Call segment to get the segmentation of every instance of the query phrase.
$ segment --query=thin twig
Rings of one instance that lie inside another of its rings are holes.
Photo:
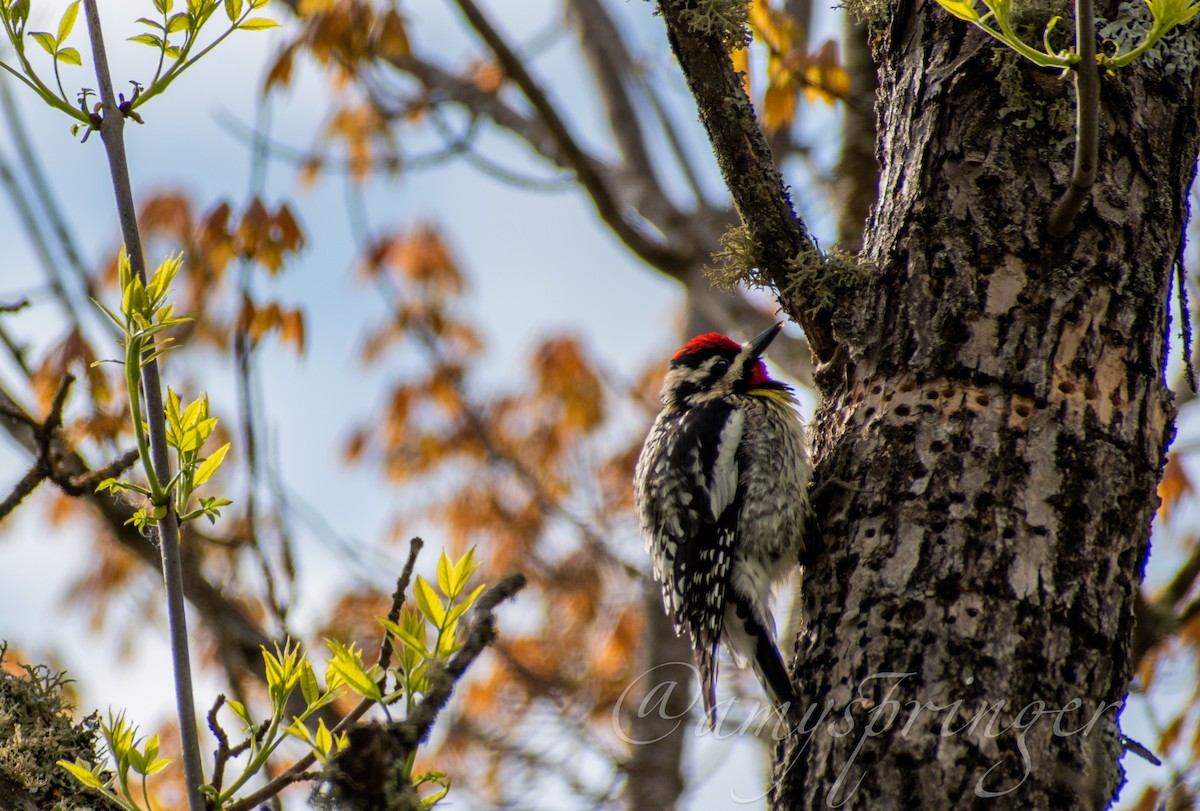
[[[425,542],[419,537],[413,537],[410,542],[409,557],[396,583],[396,587],[392,596],[392,603],[386,619],[393,623],[397,623],[405,600],[405,594],[410,583],[417,558]],[[388,668],[393,650],[392,635],[385,630],[381,643],[377,661],[381,674],[378,684],[381,693],[387,693],[386,685]]]
[[[1048,219],[1048,232],[1052,237],[1061,238],[1070,233],[1076,215],[1088,198],[1096,178],[1098,161],[1099,97],[1100,90],[1098,65],[1096,59],[1096,35],[1094,19],[1093,0],[1075,0],[1075,15],[1076,47],[1080,62],[1075,65],[1076,117],[1076,145],[1071,182]]]
[[[14,487],[12,491],[0,502],[0,521],[19,506],[46,478],[46,473],[41,463],[35,463],[30,469]]]
[[[1192,356],[1193,340],[1191,314],[1188,297],[1186,272],[1182,255],[1184,246],[1181,240],[1180,255],[1175,264],[1175,275],[1177,282],[1179,307],[1183,345],[1182,358],[1184,363],[1186,379],[1193,395],[1200,392],[1198,385],[1193,355]]]
[[[74,380],[73,376],[68,374],[61,379],[53,399],[47,416],[42,423],[30,422],[37,448],[37,456],[31,468],[0,504],[0,519],[4,518],[18,506],[45,480],[54,476],[53,442],[62,424],[62,412],[70,386]],[[4,413],[9,417],[17,416],[12,409],[5,408]]]
[[[204,780],[199,748],[190,663],[179,540],[178,518],[172,505],[168,503],[165,517],[159,521],[163,568],[182,752],[190,811],[203,811],[205,804],[199,789]],[[115,96],[103,39],[97,0],[83,0],[104,115],[100,129],[108,160],[123,238],[132,271],[146,284],[147,275],[123,140],[124,119]],[[169,482],[171,477],[160,376],[152,345],[142,363],[142,385],[150,436],[152,463],[160,482]]]
[[[211,783],[218,793],[221,791],[226,764],[232,755],[227,735],[217,719],[217,714],[227,699],[222,692],[217,697],[207,716],[208,727],[217,741],[218,746],[214,758],[214,765]]]

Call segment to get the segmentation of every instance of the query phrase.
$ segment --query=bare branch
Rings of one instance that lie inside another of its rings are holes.
[[[600,217],[629,248],[646,262],[665,273],[676,276],[686,271],[694,258],[675,247],[661,244],[626,220],[624,208],[609,186],[608,179],[598,163],[581,148],[544,92],[531,76],[522,61],[472,0],[454,0],[457,6],[494,55],[507,76],[511,78],[529,101],[552,136],[558,148],[591,198]]]
[[[758,250],[758,266],[777,289],[785,290],[790,273],[789,264],[798,254],[818,251],[803,222],[797,217],[751,103],[720,36],[715,32],[703,32],[692,29],[687,17],[688,4],[659,0],[658,9],[667,26],[667,33],[712,144],[722,174],[736,208]],[[781,305],[802,325],[817,357],[824,362],[832,357],[836,346],[827,314],[811,314],[803,301],[781,299]]]

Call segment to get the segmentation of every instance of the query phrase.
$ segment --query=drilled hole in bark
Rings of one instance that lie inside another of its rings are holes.
[[[994,272],[994,268],[989,264],[980,264],[977,268],[977,272],[982,276],[990,276]]]
[[[1011,539],[1015,537],[1015,530],[1011,527],[1005,527],[1000,534],[1003,539]]]
[[[863,534],[865,538],[869,539],[875,537],[876,533],[876,528],[867,528]]]
[[[907,405],[902,404],[896,407],[895,412],[898,416],[903,417],[908,417],[911,413],[911,408]]]
[[[932,532],[939,535],[946,529],[947,523],[946,521],[939,519],[935,519],[930,522],[930,528]]]
[[[975,398],[975,402],[979,405],[985,407],[990,404],[990,396],[986,393],[978,393]]]
[[[1086,399],[1097,399],[1099,392],[1098,388],[1093,382],[1088,382],[1084,388],[1084,395]]]
[[[900,384],[898,388],[901,393],[907,393],[915,390],[916,386],[915,381],[907,380]]]
[[[871,417],[875,414],[876,409],[873,407],[868,407],[864,412],[864,418],[867,419]]]
[[[1022,403],[1016,403],[1013,408],[1014,412],[1018,417],[1023,418],[1030,416],[1032,410],[1028,404]]]
[[[1072,382],[1064,380],[1059,383],[1058,387],[1059,391],[1065,394],[1072,394],[1075,390],[1075,386]]]
[[[946,448],[946,443],[942,440],[935,440],[930,443],[930,450],[935,453],[940,453]]]
[[[879,395],[881,393],[882,389],[881,385],[876,385],[872,388],[871,393],[875,395]]]
[[[942,395],[936,390],[928,390],[925,395],[927,399],[932,400],[938,399]]]

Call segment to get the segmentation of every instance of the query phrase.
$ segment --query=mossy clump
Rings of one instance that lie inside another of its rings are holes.
[[[750,44],[752,37],[748,22],[750,5],[749,0],[696,0],[695,4],[681,11],[681,19],[694,31],[701,34],[718,36],[727,50],[731,51],[743,48]]]
[[[758,267],[759,248],[745,225],[739,224],[730,227],[720,239],[721,250],[713,254],[714,265],[705,268],[705,273],[714,287],[725,290],[732,290],[742,287],[760,289],[771,286]]]
[[[75,722],[71,707],[63,693],[68,680],[63,673],[55,673],[43,665],[20,665],[25,675],[16,675],[3,668],[8,643],[0,643],[0,807],[20,809],[31,803],[41,811],[108,811],[120,808],[115,803],[87,789],[75,778],[55,763],[60,760],[93,762],[97,760],[98,713]]]
[[[788,282],[780,292],[784,298],[801,302],[805,310],[811,315],[824,314],[836,315],[855,295],[865,276],[865,266],[848,253],[836,249],[827,253],[822,253],[818,250],[803,251],[789,262]]]
[[[776,290],[783,301],[795,301],[809,314],[833,313],[852,297],[864,278],[865,268],[854,256],[835,249],[827,254],[815,249],[803,250],[788,262],[787,273],[782,285],[762,271],[758,263],[759,249],[745,225],[738,225],[730,228],[721,238],[722,250],[713,255],[715,266],[706,269],[706,274],[715,287],[731,290],[741,287]]]

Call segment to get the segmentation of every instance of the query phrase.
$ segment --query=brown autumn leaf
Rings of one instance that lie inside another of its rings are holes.
[[[1185,467],[1178,454],[1170,453],[1157,489],[1160,500],[1158,515],[1163,522],[1168,522],[1175,507],[1185,495],[1192,493],[1194,489]]]
[[[598,374],[587,360],[577,340],[573,338],[558,338],[544,342],[535,352],[531,362],[533,375],[537,388],[537,395],[543,398],[555,398],[560,411],[554,424],[568,433],[586,433],[598,427],[605,418],[603,387]]]
[[[1160,801],[1161,791],[1158,787],[1150,785],[1146,787],[1132,811],[1157,811],[1160,807]]]
[[[1156,749],[1161,752],[1169,752],[1175,745],[1178,741],[1183,727],[1184,720],[1184,716],[1180,715],[1171,720],[1161,733]]]
[[[261,93],[264,98],[276,86],[283,90],[290,86],[293,70],[295,53],[299,43],[291,42],[281,50],[268,70],[263,82]]]
[[[470,80],[474,86],[484,93],[496,93],[503,83],[505,76],[502,68],[496,63],[492,61],[480,61],[474,63],[470,68]]]
[[[377,18],[371,34],[375,53],[377,57],[386,61],[397,62],[403,62],[411,56],[411,48],[404,19],[394,8],[390,8]]]

